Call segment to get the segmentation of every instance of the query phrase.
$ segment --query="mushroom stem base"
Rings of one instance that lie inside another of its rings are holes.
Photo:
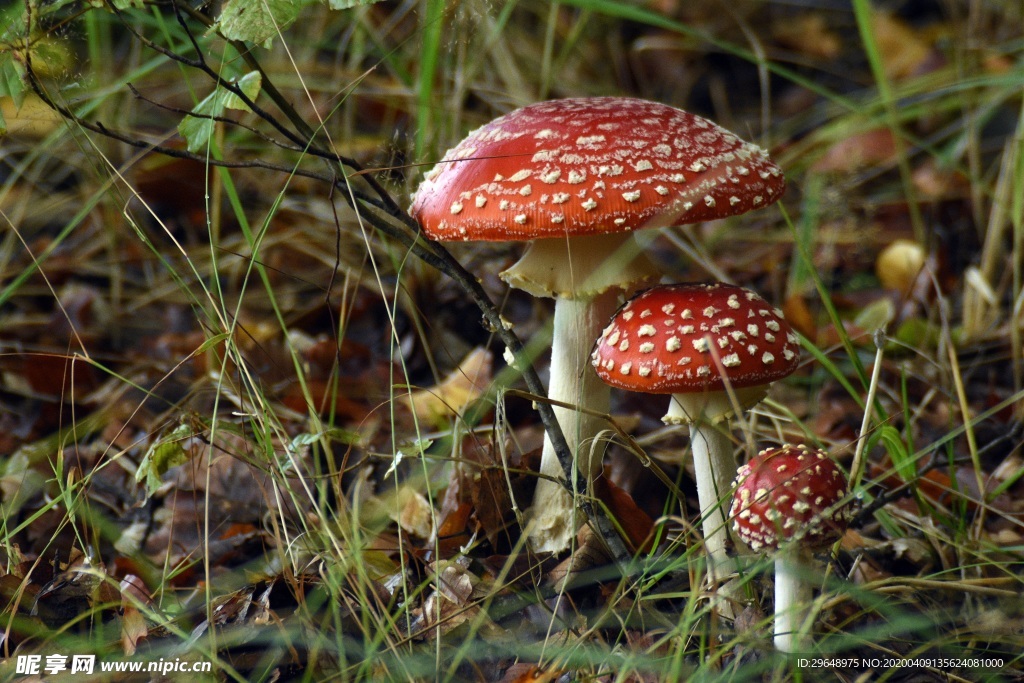
[[[793,549],[782,549],[775,559],[775,608],[774,643],[777,650],[789,653],[798,651],[803,643],[800,636],[800,630],[809,612],[813,596],[813,592],[804,575],[804,566],[798,553],[794,554]]]

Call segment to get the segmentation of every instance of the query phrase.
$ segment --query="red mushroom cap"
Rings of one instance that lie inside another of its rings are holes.
[[[733,500],[730,511],[734,529],[740,539],[754,550],[773,549],[791,539],[797,539],[808,548],[822,547],[840,538],[849,524],[852,512],[849,502],[844,500],[848,494],[848,483],[845,474],[825,452],[805,446],[784,445],[777,448],[766,449],[738,469]]]
[[[783,195],[786,179],[765,151],[701,117],[661,104],[633,98],[600,97],[555,100],[529,105],[501,117],[476,130],[454,148],[425,177],[409,210],[429,237],[440,240],[488,240],[499,241],[624,232],[644,228],[717,219],[769,205]]]
[[[742,287],[723,284],[677,284],[656,286],[640,293],[618,310],[596,344],[590,359],[598,375],[608,384],[631,391],[678,394],[724,390],[726,377],[735,389],[765,385],[793,373],[799,361],[799,346],[797,337],[780,312],[755,293]]]

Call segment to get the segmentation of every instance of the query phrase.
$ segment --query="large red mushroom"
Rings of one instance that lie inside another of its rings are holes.
[[[774,639],[777,650],[794,653],[802,642],[799,635],[813,599],[808,581],[810,552],[829,545],[843,536],[852,516],[847,477],[835,462],[823,451],[805,446],[784,445],[777,448],[765,449],[738,470],[730,513],[734,531],[740,539],[756,552],[775,552],[775,610]]]
[[[508,284],[540,297],[555,297],[549,399],[602,413],[608,410],[608,389],[594,376],[585,363],[591,344],[624,293],[659,277],[630,233],[636,230],[723,218],[772,204],[784,193],[784,176],[765,151],[700,117],[665,105],[632,98],[599,97],[547,101],[518,109],[479,128],[452,149],[427,173],[410,206],[425,235],[436,240],[530,240],[522,259],[500,275]],[[531,540],[536,551],[559,551],[567,547],[577,527],[571,498],[561,483],[566,476],[546,439],[537,490],[532,507]],[[600,428],[599,420],[571,409],[556,408],[556,415],[581,472],[591,481],[599,470],[601,450],[590,443]]]
[[[724,284],[680,284],[655,286],[635,296],[615,314],[592,350],[592,363],[599,377],[609,385],[632,391],[672,395],[664,421],[668,424],[688,424],[705,542],[713,568],[725,566],[727,534],[723,501],[731,490],[731,482],[737,469],[730,436],[718,423],[725,421],[737,410],[746,410],[764,399],[771,383],[792,373],[800,362],[798,337],[779,311],[750,289]]]

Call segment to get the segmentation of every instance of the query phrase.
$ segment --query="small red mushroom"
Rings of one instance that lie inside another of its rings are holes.
[[[772,204],[784,193],[785,177],[762,149],[700,117],[662,104],[631,98],[599,97],[546,101],[515,110],[472,132],[427,173],[416,193],[410,211],[429,238],[437,240],[531,240],[521,260],[500,275],[512,286],[538,296],[555,297],[549,398],[559,402],[583,406],[599,414],[608,410],[608,390],[585,366],[590,345],[618,303],[620,295],[659,277],[632,236],[632,231],[723,218]],[[564,475],[549,441],[545,441],[540,479],[534,499],[531,539],[535,550],[559,551],[567,547],[576,530],[571,499],[558,482]],[[586,444],[600,431],[600,420],[558,407],[554,410],[580,470],[592,481],[600,467],[599,449]]]
[[[653,287],[632,298],[613,317],[593,349],[591,361],[599,377],[612,386],[633,391],[672,394],[669,408],[663,420],[669,424],[689,423],[705,543],[713,563],[725,566],[727,534],[722,500],[730,490],[736,467],[730,436],[713,424],[728,418],[736,408],[746,410],[764,398],[771,383],[792,373],[799,363],[799,340],[780,312],[751,290],[727,284],[678,284]]]
[[[775,564],[775,645],[780,651],[793,652],[799,643],[798,634],[807,616],[812,597],[807,579],[810,551],[827,546],[843,536],[852,516],[847,477],[835,462],[823,451],[802,446],[785,445],[762,451],[738,470],[730,516],[736,536],[755,551],[766,552],[777,549]]]

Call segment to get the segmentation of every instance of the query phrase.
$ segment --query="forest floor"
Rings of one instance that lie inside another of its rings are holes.
[[[834,3],[570,0],[341,2],[21,2],[0,11],[0,378],[0,680],[135,680],[658,681],[667,680],[1024,681],[1024,19],[1020,4],[902,1]],[[668,282],[726,281],[751,288],[781,310],[800,335],[800,367],[728,433],[740,462],[784,441],[821,448],[852,475],[853,521],[840,542],[816,555],[806,651],[789,656],[772,648],[773,563],[733,546],[742,571],[732,620],[709,591],[687,429],[662,425],[667,397],[613,391],[600,485],[585,496],[591,510],[627,530],[624,559],[585,525],[570,553],[534,553],[523,533],[545,432],[536,407],[545,401],[506,360],[506,333],[524,342],[544,383],[553,305],[510,288],[497,276],[523,252],[521,243],[447,244],[459,272],[439,272],[405,212],[424,173],[468,132],[515,108],[546,99],[600,95],[642,97],[697,113],[765,148],[786,174],[787,192],[777,204],[739,217],[658,230],[645,248]],[[101,667],[135,662],[163,671],[103,673]],[[511,325],[507,331],[483,323],[488,304]],[[93,657],[94,674],[71,673],[78,655]],[[476,282],[492,304],[469,297]]]

